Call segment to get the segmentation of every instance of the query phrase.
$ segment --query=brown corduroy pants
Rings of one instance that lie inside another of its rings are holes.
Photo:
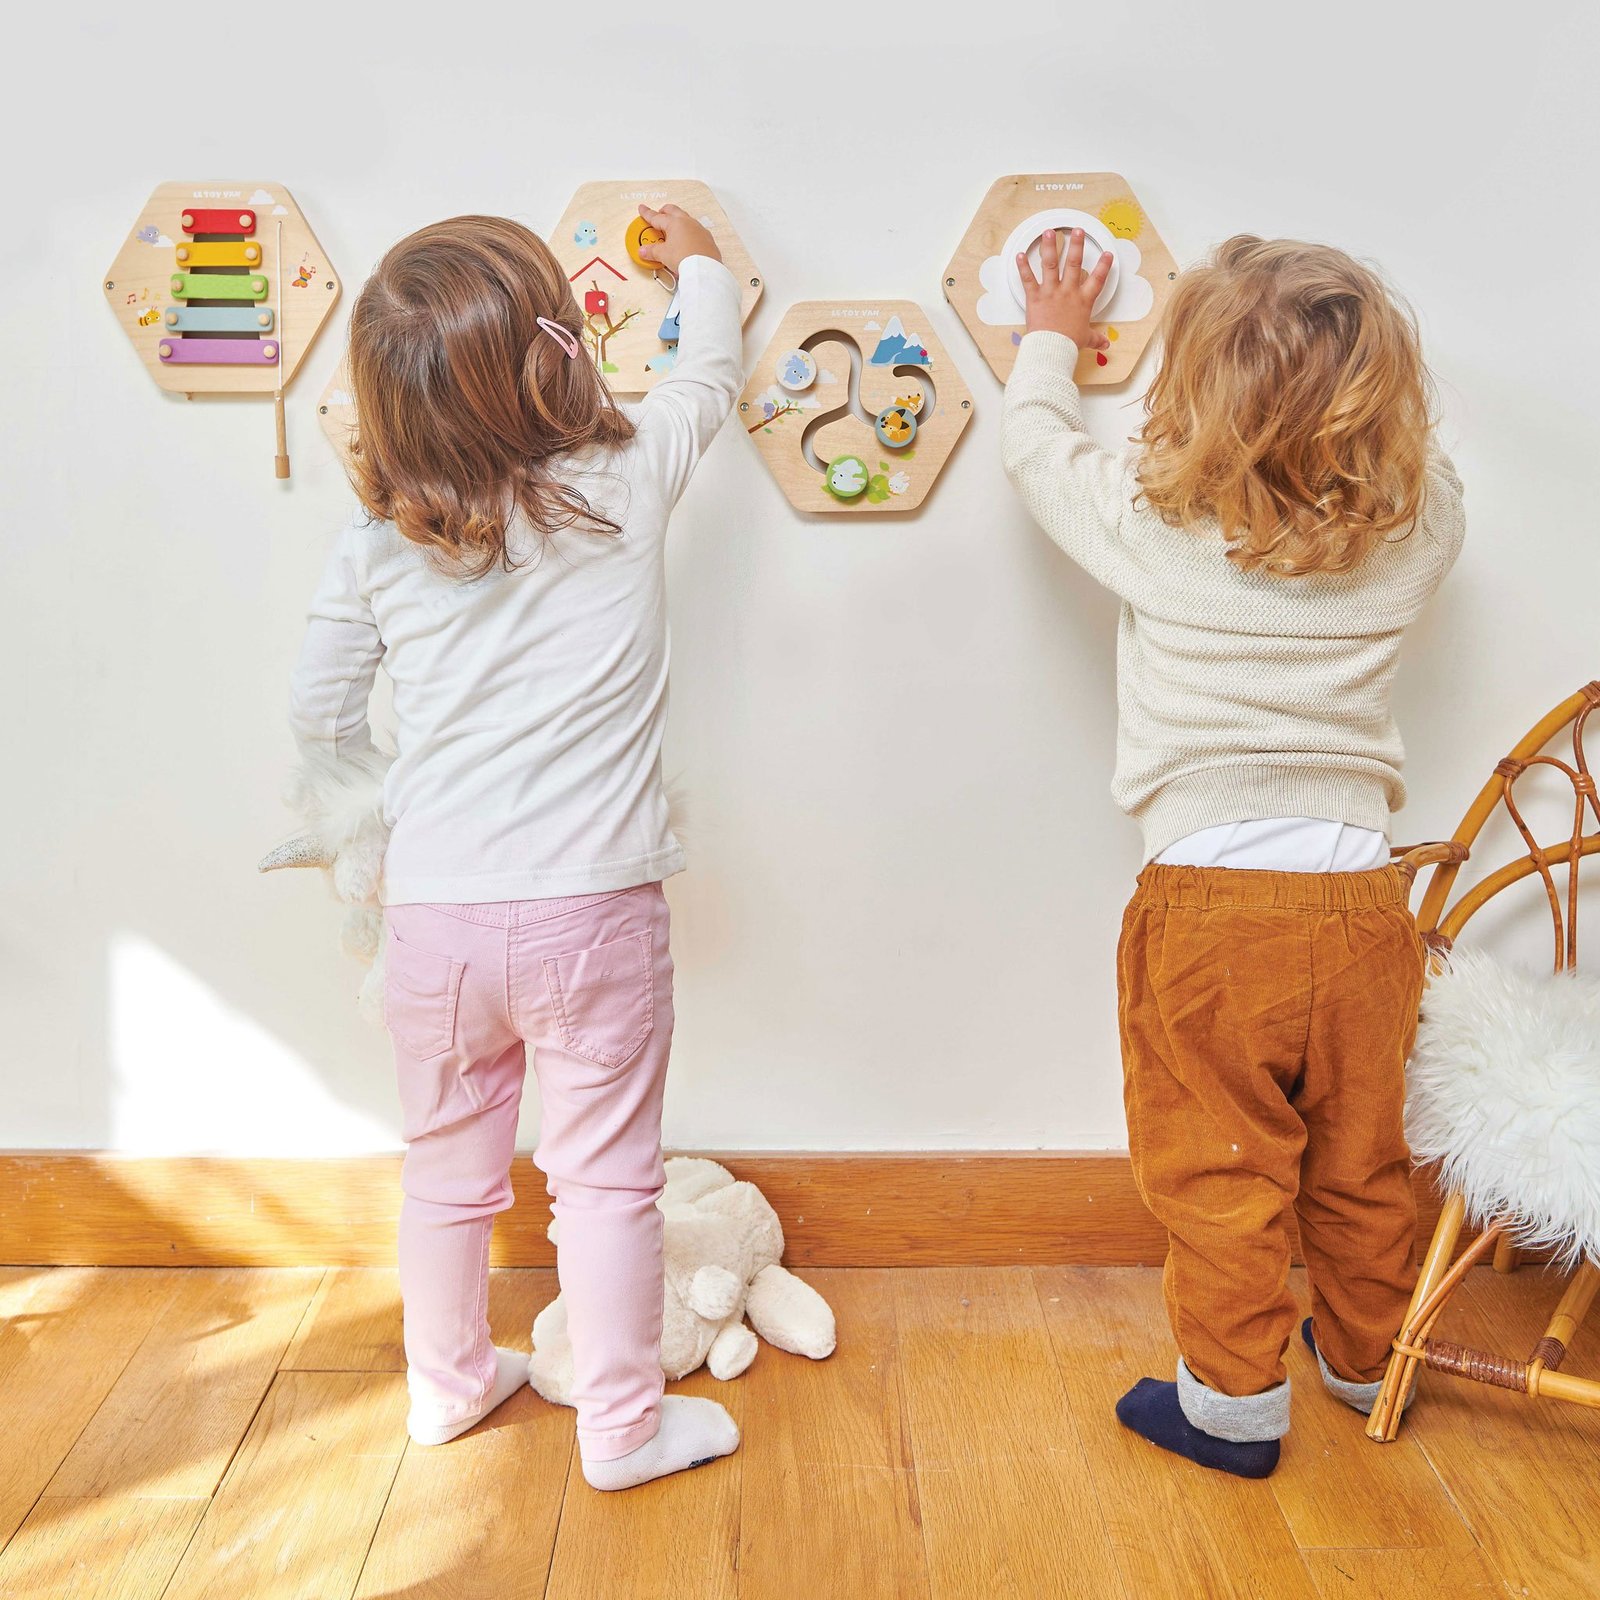
[[[1131,1156],[1140,1193],[1171,1237],[1164,1279],[1169,1319],[1184,1362],[1201,1383],[1224,1396],[1256,1396],[1286,1381],[1283,1356],[1298,1316],[1289,1288],[1288,1209],[1295,1210],[1312,1291],[1314,1338],[1328,1368],[1343,1380],[1362,1384],[1380,1378],[1415,1281],[1415,1209],[1403,1126],[1404,1068],[1414,1037],[1426,962],[1407,902],[1408,877],[1396,868],[1345,874],[1307,874],[1151,865],[1145,869],[1125,915],[1118,955],[1119,1007]]]

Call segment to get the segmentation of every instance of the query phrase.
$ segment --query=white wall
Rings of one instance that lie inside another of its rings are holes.
[[[1014,506],[996,460],[1001,394],[939,292],[940,272],[989,182],[1009,170],[1114,168],[1127,175],[1181,260],[1236,230],[1326,238],[1379,257],[1420,306],[1472,512],[1469,552],[1409,645],[1397,698],[1412,757],[1404,836],[1446,833],[1495,758],[1548,705],[1600,671],[1595,620],[1600,120],[1590,69],[1600,38],[1592,8],[1570,3],[1490,26],[1395,3],[1318,8],[1161,0],[1061,24],[1058,9],[908,7],[902,32],[881,25],[889,8],[745,7],[699,23],[700,8],[611,0],[582,20],[528,21],[542,7],[469,5],[283,9],[188,58],[181,25],[29,16],[31,70],[6,92],[5,336],[0,943],[0,1144],[282,1153],[387,1147],[398,1127],[384,1038],[355,1016],[356,969],[334,953],[335,909],[311,875],[257,879],[252,863],[284,831],[285,685],[304,607],[347,494],[313,412],[343,331],[332,323],[291,392],[293,484],[273,482],[267,407],[169,400],[148,379],[103,304],[99,281],[149,188],[166,177],[271,176],[293,189],[352,292],[383,247],[414,226],[462,210],[499,210],[546,229],[590,177],[699,175],[715,187],[768,280],[745,346],[752,362],[792,299],[894,294],[917,298],[978,396],[976,417],[923,515],[904,521],[803,520],[792,514],[736,426],[717,442],[675,521],[671,576],[676,655],[669,765],[690,795],[692,871],[672,884],[681,998],[668,1141],[695,1147],[1114,1147],[1123,1144],[1111,946],[1137,858],[1136,831],[1111,807],[1113,603],[1051,549]],[[1130,431],[1149,361],[1128,393],[1092,399],[1092,426],[1108,442]]]

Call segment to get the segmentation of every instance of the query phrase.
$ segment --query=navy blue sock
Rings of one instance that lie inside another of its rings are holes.
[[[1209,1468],[1252,1479],[1267,1477],[1279,1463],[1280,1445],[1278,1440],[1235,1442],[1218,1438],[1194,1427],[1183,1413],[1178,1399],[1176,1383],[1143,1378],[1117,1402],[1116,1413],[1121,1423],[1157,1446]]]
[[[1303,1321],[1301,1327],[1301,1333],[1303,1341],[1308,1349],[1315,1355],[1317,1351],[1312,1330],[1312,1318],[1308,1316]]]

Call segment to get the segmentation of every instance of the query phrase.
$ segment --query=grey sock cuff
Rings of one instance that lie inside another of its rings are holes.
[[[1177,1364],[1176,1391],[1180,1406],[1187,1420],[1195,1427],[1215,1438],[1241,1443],[1280,1439],[1289,1432],[1291,1384],[1287,1378],[1280,1384],[1260,1394],[1238,1397],[1225,1395],[1206,1386],[1195,1376],[1180,1356]]]
[[[1375,1404],[1382,1386],[1381,1380],[1365,1383],[1359,1383],[1343,1379],[1333,1372],[1319,1349],[1315,1349],[1316,1359],[1324,1386],[1337,1398],[1363,1414],[1369,1414]]]
[[[1313,1347],[1323,1384],[1332,1395],[1363,1414],[1370,1414],[1381,1392],[1382,1380],[1360,1383],[1343,1379],[1334,1373],[1313,1341]],[[1401,1408],[1408,1407],[1416,1391],[1416,1375]]]

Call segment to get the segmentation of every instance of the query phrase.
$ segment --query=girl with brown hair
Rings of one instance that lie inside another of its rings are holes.
[[[1089,317],[1112,257],[1084,274],[1081,232],[1061,255],[1053,232],[1043,240],[1039,276],[1020,258],[1029,311],[1002,423],[1005,465],[1026,505],[1052,539],[1122,600],[1118,648],[1119,748],[1113,795],[1143,826],[1145,866],[1123,922],[1117,977],[1131,1158],[1143,1197],[1170,1232],[1165,1295],[1179,1357],[1175,1383],[1143,1378],[1118,1404],[1119,1419],[1163,1448],[1243,1477],[1270,1473],[1289,1423],[1290,1386],[1283,1358],[1294,1329],[1287,1213],[1296,1211],[1314,1312],[1301,1329],[1328,1389],[1355,1408],[1370,1410],[1414,1280],[1414,1207],[1402,1117],[1405,1062],[1416,1027],[1424,960],[1401,871],[1388,865],[1389,815],[1405,798],[1390,690],[1402,635],[1453,564],[1463,541],[1460,481],[1434,441],[1429,384],[1413,319],[1372,270],[1332,247],[1238,236],[1178,283],[1136,453],[1116,457],[1088,437],[1073,374],[1080,350],[1106,347]]]
[[[358,419],[349,472],[362,508],[338,538],[315,601],[293,685],[292,724],[305,761],[325,767],[372,761],[367,702],[380,661],[392,680],[398,751],[385,780],[386,1015],[397,1065],[406,1151],[399,1247],[413,1440],[438,1445],[464,1432],[527,1381],[527,1357],[491,1345],[485,1311],[492,1218],[511,1204],[510,1169],[528,1058],[540,1083],[543,1119],[535,1158],[547,1177],[559,1230],[558,1263],[574,1354],[573,1392],[584,1475],[598,1489],[623,1489],[733,1451],[739,1432],[724,1409],[710,1400],[664,1395],[658,1348],[663,1310],[660,1116],[673,1022],[669,916],[660,881],[684,867],[660,780],[668,669],[663,549],[669,515],[742,384],[739,292],[706,228],[671,206],[642,212],[658,240],[646,250],[678,279],[681,336],[674,368],[637,409],[618,407],[582,346],[583,325],[563,270],[540,238],[508,219],[468,215],[426,227],[394,246],[363,288],[351,318],[349,362]]]

